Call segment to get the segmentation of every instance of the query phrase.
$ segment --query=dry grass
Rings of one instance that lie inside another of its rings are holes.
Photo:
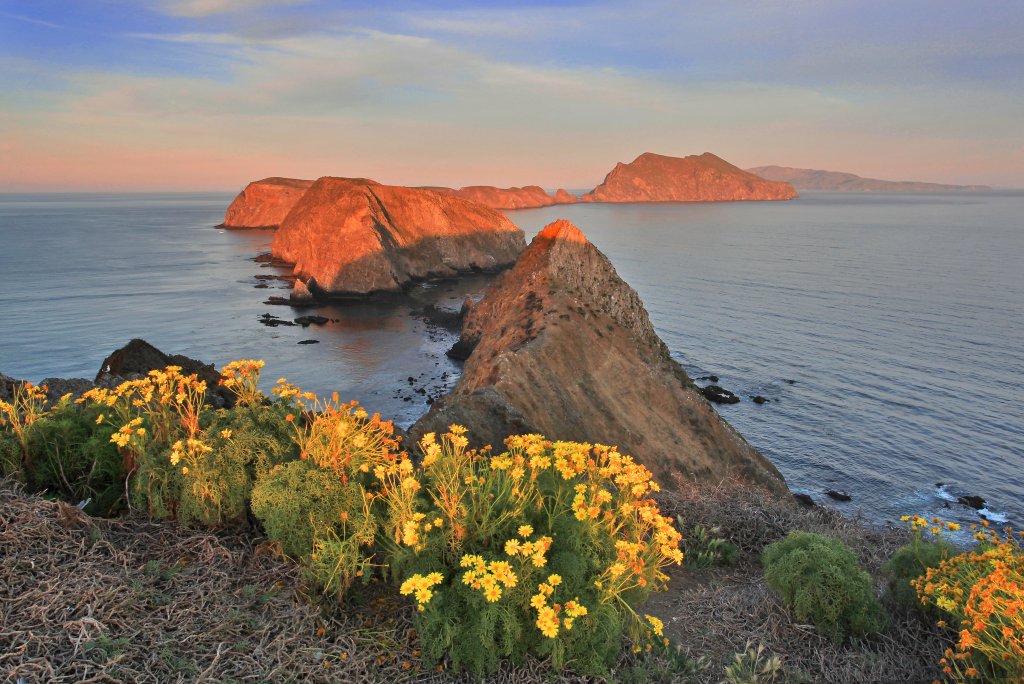
[[[227,682],[298,681],[437,682],[473,679],[435,671],[419,659],[411,609],[390,587],[378,584],[361,589],[346,607],[325,609],[307,592],[297,566],[246,536],[210,533],[137,517],[109,520],[90,518],[72,507],[24,494],[12,482],[0,480],[0,682]],[[821,682],[932,681],[943,640],[937,630],[911,617],[895,618],[883,635],[858,644],[838,646],[814,633],[813,626],[796,624],[767,587],[754,560],[764,545],[797,528],[838,536],[851,545],[873,575],[905,537],[899,532],[869,529],[826,511],[808,511],[732,483],[700,489],[682,483],[660,502],[668,514],[681,514],[688,523],[719,527],[744,553],[736,569],[676,573],[670,591],[655,595],[646,610],[665,619],[667,632],[688,654],[707,656],[712,664],[695,681],[720,681],[724,665],[750,640],[783,657],[786,667]],[[492,675],[487,682],[586,681],[551,669],[546,662],[532,660]],[[650,663],[623,656],[616,671],[635,681],[679,681]]]
[[[681,482],[660,501],[664,513],[682,516],[687,526],[721,527],[720,535],[741,549],[741,559],[736,567],[697,571],[683,569],[675,573],[669,592],[653,596],[649,610],[666,620],[666,632],[684,652],[708,657],[713,665],[698,681],[720,681],[722,668],[750,641],[781,657],[787,670],[804,674],[812,682],[932,682],[938,674],[936,663],[949,642],[938,628],[912,615],[893,614],[885,632],[860,642],[837,646],[815,632],[813,625],[797,623],[766,584],[757,559],[764,546],[785,536],[790,530],[805,530],[840,538],[854,550],[864,568],[875,578],[876,589],[881,596],[884,583],[880,569],[894,551],[909,540],[905,531],[869,527],[824,508],[805,509],[761,491],[732,482],[711,486]]]

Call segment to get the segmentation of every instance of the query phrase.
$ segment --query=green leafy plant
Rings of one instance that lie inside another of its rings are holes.
[[[797,619],[813,621],[820,633],[838,643],[849,637],[861,637],[878,631],[885,625],[885,616],[874,594],[870,576],[860,568],[852,551],[839,540],[808,532],[794,531],[785,538],[766,547],[762,557],[766,581],[780,596],[787,607],[793,611]]]
[[[782,661],[778,656],[768,653],[764,645],[759,643],[756,647],[749,640],[745,646],[744,651],[736,653],[732,662],[725,668],[723,684],[767,684],[773,682],[780,682],[786,679]]]
[[[956,547],[942,539],[939,534],[934,534],[931,540],[922,538],[922,525],[913,525],[913,538],[910,543],[899,548],[883,568],[888,580],[889,596],[895,606],[907,612],[931,612],[927,606],[920,601],[916,591],[911,582],[925,575],[929,568],[936,568],[944,561],[960,553]]]
[[[684,538],[684,552],[686,560],[686,566],[696,569],[735,565],[738,557],[738,548],[720,536],[721,529],[717,527],[709,528],[700,525],[696,525],[688,530]],[[683,521],[677,517],[678,522],[682,527]]]

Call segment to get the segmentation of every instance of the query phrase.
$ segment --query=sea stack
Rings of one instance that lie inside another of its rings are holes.
[[[473,444],[500,446],[509,434],[540,433],[549,438],[615,445],[640,461],[666,482],[672,473],[708,481],[734,476],[781,493],[788,491],[779,471],[713,410],[655,332],[639,297],[617,274],[609,260],[571,223],[560,219],[539,233],[511,270],[501,275],[465,317],[461,343],[470,352],[454,392],[434,403],[429,413],[410,429],[411,441],[428,432],[444,432],[450,423],[466,425]]]
[[[710,153],[679,158],[660,155],[648,152],[641,155],[629,164],[618,163],[601,184],[580,199],[584,202],[699,202],[766,200],[788,200],[799,196],[789,183],[769,181],[741,169]]]
[[[226,212],[223,227],[236,229],[253,228],[265,229],[278,227],[285,217],[314,181],[286,178],[273,177],[249,183],[230,205]]]
[[[324,177],[314,183],[283,220],[272,242],[272,255],[293,264],[295,273],[304,282],[314,278],[319,296],[359,296],[377,292],[397,292],[414,280],[453,276],[460,273],[500,270],[513,264],[526,245],[523,232],[501,213],[477,203],[431,190],[382,185],[371,180]]]

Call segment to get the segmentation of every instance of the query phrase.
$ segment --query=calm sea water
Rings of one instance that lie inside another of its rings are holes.
[[[989,500],[989,515],[1024,521],[1024,209],[1023,195],[848,195],[817,193],[792,202],[646,205],[581,205],[509,212],[530,237],[553,218],[571,218],[611,259],[622,277],[640,292],[658,332],[693,377],[713,374],[745,401],[718,410],[781,469],[793,489],[874,521],[892,520],[904,513],[929,513],[970,522],[978,514],[955,503],[956,493],[979,494]],[[4,325],[0,340],[0,372],[37,381],[47,376],[93,377],[104,355],[138,335],[170,353],[182,353],[220,365],[235,358],[264,358],[269,381],[282,375],[318,393],[335,390],[407,425],[427,409],[427,397],[453,385],[459,368],[443,356],[453,336],[410,314],[422,302],[456,310],[464,297],[481,292],[483,280],[424,285],[413,292],[415,301],[316,307],[314,311],[338,320],[324,327],[266,327],[257,321],[264,312],[290,320],[298,312],[261,303],[270,295],[287,295],[284,289],[255,289],[257,275],[277,272],[250,260],[269,246],[271,233],[217,231],[230,194],[0,195],[0,290]],[[821,494],[824,488],[845,489],[854,499],[836,505]],[[764,395],[771,402],[758,406],[749,396]]]

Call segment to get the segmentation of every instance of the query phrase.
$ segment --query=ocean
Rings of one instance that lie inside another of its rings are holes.
[[[622,277],[640,293],[655,327],[677,359],[694,378],[712,375],[744,401],[717,407],[722,415],[779,467],[793,490],[873,523],[892,522],[905,513],[936,515],[962,522],[977,521],[980,513],[955,502],[961,493],[983,496],[989,519],[1019,524],[1024,518],[1024,208],[1023,194],[887,195],[809,193],[794,202],[573,205],[507,212],[530,237],[554,218],[570,218],[611,260]],[[336,390],[406,427],[429,408],[428,402],[455,384],[460,367],[443,354],[457,334],[418,312],[426,304],[456,311],[466,297],[480,297],[487,277],[420,284],[407,299],[318,306],[302,311],[263,303],[271,296],[287,296],[286,283],[262,277],[283,272],[252,260],[269,249],[272,232],[217,230],[231,193],[171,193],[163,194],[0,194],[0,290],[4,323],[0,341],[0,372],[17,378],[93,377],[107,353],[140,336],[162,349],[222,365],[237,358],[263,358],[268,387],[279,375],[320,394]],[[288,321],[307,312],[332,318],[326,326],[267,326],[259,319],[266,314]],[[823,494],[829,488],[848,492],[853,500],[838,503]],[[749,399],[758,394],[770,400],[760,406]]]

